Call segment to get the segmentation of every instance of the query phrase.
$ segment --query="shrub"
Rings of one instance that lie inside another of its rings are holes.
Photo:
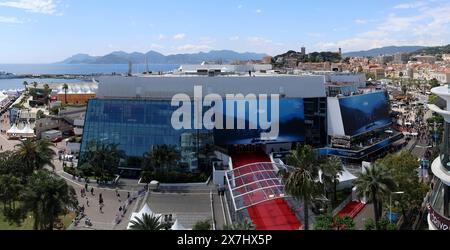
[[[196,223],[193,227],[193,230],[211,230],[211,224],[210,220],[203,220],[205,221],[200,221]]]

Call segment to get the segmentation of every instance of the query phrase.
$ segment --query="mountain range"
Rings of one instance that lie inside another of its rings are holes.
[[[397,53],[412,53],[425,48],[427,48],[423,46],[386,46],[388,47],[377,48],[369,50],[363,51],[358,51],[345,53],[344,52],[343,57],[375,57],[381,55],[393,55]]]
[[[147,59],[149,64],[198,64],[207,61],[220,61],[224,63],[228,63],[236,61],[260,60],[267,55],[266,54],[252,53],[251,52],[241,53],[229,50],[214,50],[206,53],[204,52],[189,54],[181,54],[167,55],[167,56],[155,51],[150,51],[146,53],[132,52],[134,53],[127,53],[122,51],[118,51],[102,56],[93,56],[86,54],[77,54],[68,58],[63,61],[57,63],[66,64],[127,64],[131,62],[134,64],[145,64]]]

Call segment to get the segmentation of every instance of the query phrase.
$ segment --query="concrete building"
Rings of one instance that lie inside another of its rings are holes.
[[[397,64],[403,64],[407,63],[409,59],[409,55],[406,53],[398,53],[394,55],[394,60],[393,62]]]
[[[425,55],[419,55],[414,57],[418,62],[431,64],[435,64],[436,61],[436,57],[435,56]]]
[[[435,159],[431,165],[431,169],[435,177],[433,180],[433,190],[428,202],[428,207],[429,211],[428,216],[428,224],[430,230],[450,230],[450,154],[450,112],[449,114],[450,106],[450,91],[448,86],[441,86],[431,90],[432,93],[444,99],[447,103],[447,107],[443,109],[433,104],[432,105],[428,105],[431,111],[435,112],[443,116],[445,121],[444,124],[445,129],[443,143],[441,149],[440,156]]]

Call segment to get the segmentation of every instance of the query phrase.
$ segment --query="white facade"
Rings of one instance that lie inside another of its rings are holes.
[[[213,77],[203,76],[185,76],[165,75],[161,76],[135,77],[113,76],[105,76],[99,77],[99,89],[97,95],[99,99],[134,98],[145,98],[171,100],[174,95],[182,93],[194,97],[194,86],[201,86],[203,90],[203,95],[213,94],[217,94],[223,97],[229,94],[241,94],[245,95],[252,94],[258,95],[263,94],[283,94],[288,98],[309,98],[326,97],[324,76],[273,75],[255,76],[217,76]]]

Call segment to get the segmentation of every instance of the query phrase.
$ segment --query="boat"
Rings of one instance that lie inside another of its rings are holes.
[[[12,79],[18,77],[15,74],[6,72],[7,71],[0,71],[0,79]]]

